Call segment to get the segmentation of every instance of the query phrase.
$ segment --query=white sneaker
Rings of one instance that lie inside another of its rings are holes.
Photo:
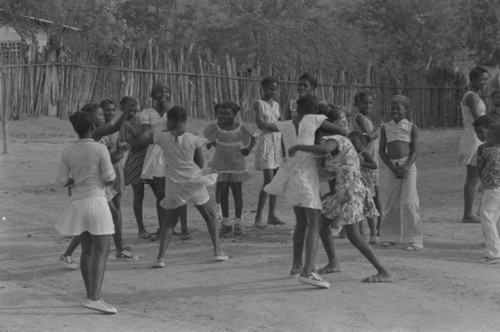
[[[61,256],[60,259],[65,267],[72,270],[76,270],[78,269],[78,265],[74,259],[73,260],[72,256]]]
[[[115,314],[117,313],[117,309],[106,303],[102,299],[95,301],[91,301],[93,300],[86,299],[86,301],[81,305],[84,307],[93,310],[98,311],[105,314]]]
[[[328,288],[330,287],[330,283],[321,278],[317,273],[313,272],[312,272],[305,276],[300,275],[297,280],[300,282],[320,288]]]

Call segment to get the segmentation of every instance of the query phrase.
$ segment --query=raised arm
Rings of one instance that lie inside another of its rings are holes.
[[[118,119],[115,123],[110,125],[102,126],[93,131],[92,137],[95,141],[99,141],[102,137],[110,135],[116,132],[121,129],[127,118],[130,112],[122,112],[122,113]]]
[[[330,132],[334,134],[345,136],[347,135],[347,131],[341,127],[332,123],[327,120],[324,120],[321,124],[320,128]]]
[[[336,150],[338,147],[338,143],[334,140],[328,140],[325,144],[321,145],[296,145],[289,148],[288,153],[290,157],[294,157],[295,153],[298,151],[302,151],[311,153],[319,155],[329,154]]]

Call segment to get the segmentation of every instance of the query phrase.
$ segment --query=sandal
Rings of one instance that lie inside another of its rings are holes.
[[[319,274],[321,275],[325,274],[336,273],[340,273],[341,271],[340,269],[332,267],[327,265],[321,268],[317,268],[315,271]]]
[[[394,245],[394,242],[387,241],[383,241],[382,243],[381,241],[381,246],[384,248],[388,248]]]
[[[144,233],[139,233],[138,236],[139,239],[148,240],[150,240],[152,235],[153,234],[146,232],[142,232]]]
[[[392,282],[390,276],[387,276],[373,275],[362,280],[361,282],[366,283],[388,283]]]
[[[297,268],[292,268],[290,272],[290,276],[296,277],[300,275],[302,273],[303,269],[303,267],[301,266]]]
[[[138,261],[139,259],[139,257],[128,250],[124,250],[119,253],[116,254],[116,258],[121,260],[130,261]]]

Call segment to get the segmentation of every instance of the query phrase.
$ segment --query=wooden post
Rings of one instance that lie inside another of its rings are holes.
[[[7,113],[7,109],[5,101],[4,90],[3,91],[4,79],[5,77],[3,67],[2,70],[0,74],[0,103],[2,115],[3,140],[3,154],[7,154],[9,149],[9,142],[8,121],[9,116]]]

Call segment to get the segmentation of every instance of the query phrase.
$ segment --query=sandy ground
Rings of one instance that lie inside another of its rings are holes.
[[[326,276],[332,287],[327,290],[319,290],[301,284],[288,276],[291,265],[291,233],[294,222],[292,211],[282,199],[279,203],[279,214],[288,224],[257,231],[252,228],[257,193],[262,181],[261,174],[252,170],[254,178],[244,186],[245,195],[244,236],[223,238],[224,249],[232,256],[228,262],[214,263],[209,238],[204,223],[194,208],[189,209],[189,224],[193,239],[184,242],[175,237],[167,253],[167,267],[159,270],[150,268],[156,256],[158,243],[137,239],[137,230],[131,207],[131,189],[123,196],[124,237],[140,257],[138,262],[118,262],[111,253],[103,287],[103,295],[106,301],[117,306],[120,312],[113,316],[100,315],[82,308],[79,304],[84,299],[84,288],[79,271],[64,270],[58,259],[70,241],[56,233],[53,227],[56,216],[65,204],[66,191],[55,182],[60,153],[65,146],[76,139],[68,121],[48,117],[10,122],[11,131],[10,154],[0,156],[0,213],[5,219],[0,221],[0,331],[306,331],[498,331],[500,324],[500,266],[486,266],[478,263],[484,252],[480,225],[459,223],[461,212],[461,188],[464,178],[464,170],[455,164],[458,130],[428,130],[422,132],[421,153],[418,160],[419,174],[418,182],[425,236],[425,249],[417,253],[404,252],[401,247],[386,249],[376,248],[377,253],[393,274],[394,283],[364,284],[359,281],[375,271],[347,240],[336,240],[342,273]],[[145,219],[149,230],[154,230],[157,224],[152,193],[148,191],[145,202]],[[189,122],[191,132],[201,133],[206,123],[195,120]],[[320,266],[326,262],[325,252],[319,246],[316,265]],[[254,164],[252,155],[248,164]]]

